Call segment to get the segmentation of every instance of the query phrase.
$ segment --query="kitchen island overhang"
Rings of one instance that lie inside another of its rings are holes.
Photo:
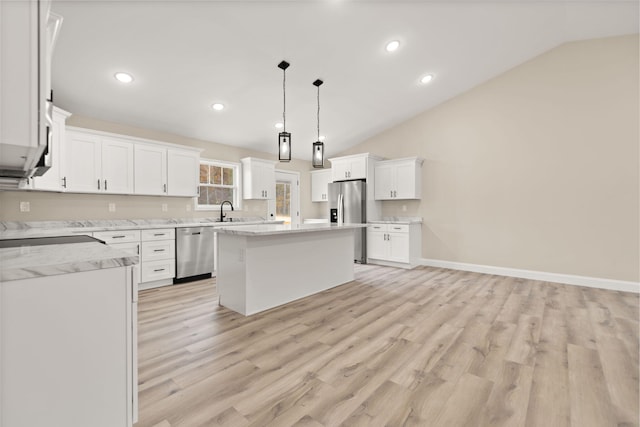
[[[366,224],[307,224],[295,226],[283,224],[277,225],[239,226],[218,229],[218,259],[217,284],[220,305],[247,316],[261,312],[323,291],[349,282],[354,279],[354,230],[366,227]]]

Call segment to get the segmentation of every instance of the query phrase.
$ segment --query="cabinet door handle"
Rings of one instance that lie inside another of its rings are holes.
[[[390,190],[390,197],[393,197],[393,192],[394,191]]]
[[[104,183],[105,191],[107,191],[107,180],[105,179]]]
[[[98,190],[102,189],[101,188],[100,179],[98,179],[97,182]]]
[[[167,184],[165,184],[167,183],[163,184],[163,192],[166,193],[167,191]]]
[[[394,197],[397,197],[397,192],[398,191],[394,190]]]
[[[141,254],[140,253],[140,244],[137,244],[137,255]]]
[[[66,176],[62,178],[62,186],[63,188],[67,188],[67,178]]]

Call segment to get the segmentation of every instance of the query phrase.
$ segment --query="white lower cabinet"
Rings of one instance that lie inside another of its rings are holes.
[[[2,393],[0,397],[0,425],[8,427],[55,426],[76,427],[131,427],[137,420],[137,266],[127,266],[5,282],[0,284],[0,349],[0,371],[2,375]]]
[[[390,265],[405,268],[412,268],[419,264],[421,249],[421,224],[369,224],[367,231],[367,262],[373,264]]]
[[[108,244],[122,250],[140,256],[139,281],[139,289],[147,289],[172,284],[175,276],[175,229],[170,227],[165,229],[123,230],[114,231],[94,232],[93,237],[104,241]]]
[[[147,289],[172,284],[175,276],[175,228],[168,228],[166,229],[150,229],[141,231],[141,274],[140,289]]]

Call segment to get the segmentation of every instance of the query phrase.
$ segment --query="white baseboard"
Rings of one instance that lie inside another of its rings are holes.
[[[501,267],[465,263],[423,258],[420,265],[435,267],[466,271],[536,280],[550,282],[589,287],[620,291],[627,292],[640,293],[640,282],[624,281],[609,279],[563,274]]]

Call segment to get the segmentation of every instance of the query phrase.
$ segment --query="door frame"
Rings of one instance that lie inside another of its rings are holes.
[[[281,182],[287,182],[291,184],[291,225],[293,226],[301,224],[300,217],[300,172],[287,170],[276,169],[275,174],[275,179],[276,183]]]

